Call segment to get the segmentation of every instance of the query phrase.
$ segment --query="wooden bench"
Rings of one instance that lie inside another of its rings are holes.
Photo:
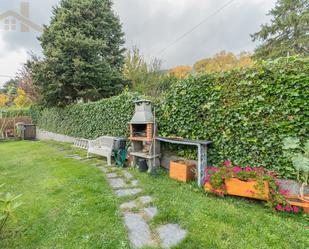
[[[86,139],[81,138],[77,138],[74,143],[74,145],[75,147],[88,150],[89,145],[89,141],[91,141]]]
[[[107,158],[107,163],[110,167],[111,165],[111,159],[113,150],[114,142],[114,137],[107,136],[103,136],[98,138],[97,139],[88,141],[88,147],[87,156],[88,158],[90,154],[93,154],[105,157]]]

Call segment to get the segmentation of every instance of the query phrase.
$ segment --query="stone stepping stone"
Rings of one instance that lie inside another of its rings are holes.
[[[132,180],[130,184],[132,187],[137,187],[139,183],[138,180]]]
[[[133,175],[129,172],[125,170],[123,171],[122,172],[125,178],[126,177],[128,179],[132,179],[133,177]]]
[[[151,196],[142,196],[138,199],[139,201],[140,202],[145,205],[146,204],[148,204],[152,202],[153,200]]]
[[[165,225],[160,226],[157,228],[157,232],[160,238],[161,242],[161,247],[165,248],[169,248],[175,246],[179,243],[186,237],[187,233],[187,231],[180,228],[181,227],[177,224],[167,224]]]
[[[133,248],[141,248],[145,246],[150,246],[154,244],[154,243],[151,238],[151,234],[150,229],[148,225],[141,215],[137,214],[129,213],[125,213],[124,216],[124,220],[127,230],[128,230],[129,240]]]
[[[77,155],[69,155],[65,156],[68,158],[72,158],[77,160],[81,160],[83,158],[81,156]]]
[[[109,172],[105,167],[101,166],[99,167],[98,167],[102,172],[107,173]]]
[[[113,189],[126,188],[129,186],[125,183],[124,179],[120,178],[111,178],[109,179],[108,180],[110,185]]]
[[[115,173],[108,173],[107,176],[107,178],[115,178],[119,176]]]
[[[143,210],[147,218],[148,219],[152,219],[157,215],[158,211],[157,207],[146,207],[148,208],[144,208]]]
[[[137,203],[134,201],[129,201],[131,202],[127,202],[120,205],[120,208],[123,209],[130,209],[137,208]]]
[[[129,196],[137,194],[141,192],[143,190],[139,188],[134,188],[132,189],[122,189],[115,191],[115,194],[119,197]]]

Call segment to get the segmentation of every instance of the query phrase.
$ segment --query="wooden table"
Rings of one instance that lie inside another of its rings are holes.
[[[206,175],[205,167],[207,167],[207,149],[208,145],[212,143],[212,141],[198,140],[192,140],[184,139],[172,138],[156,137],[156,140],[163,142],[171,143],[173,144],[192,145],[197,146],[198,152],[198,173],[197,182],[200,187],[202,187],[204,178]]]

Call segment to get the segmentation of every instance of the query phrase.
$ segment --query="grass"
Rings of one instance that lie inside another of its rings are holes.
[[[24,204],[18,209],[18,223],[11,223],[6,232],[0,239],[0,248],[115,248],[129,248],[127,237],[118,208],[120,201],[114,197],[111,190],[97,168],[90,166],[91,162],[81,162],[64,157],[64,153],[60,152],[55,148],[61,146],[72,153],[76,153],[69,145],[43,142],[9,142],[0,144],[0,182],[7,182],[6,190],[16,194],[23,193],[22,200]],[[222,199],[205,193],[194,184],[187,184],[179,183],[168,178],[166,172],[162,171],[155,177],[131,169],[130,171],[135,175],[143,189],[143,194],[148,194],[155,197],[154,204],[159,209],[159,213],[151,223],[152,228],[156,228],[159,224],[177,223],[189,231],[187,238],[175,248],[182,249],[203,249],[235,248],[257,249],[278,248],[309,249],[309,239],[308,218],[305,214],[293,215],[276,213],[266,207],[260,202],[240,198],[226,197]],[[78,151],[83,156],[84,152]],[[127,200],[123,197],[121,201]]]
[[[22,194],[21,200],[24,204],[17,209],[18,223],[10,223],[4,234],[0,236],[0,248],[59,248],[63,249],[82,248],[104,248],[108,249],[129,248],[127,236],[118,208],[119,204],[112,191],[102,176],[102,172],[85,162],[81,162],[65,157],[49,144],[42,142],[6,142],[0,144],[0,183],[6,183],[4,190],[17,194]]]
[[[309,240],[308,217],[305,213],[296,215],[277,213],[265,207],[263,203],[242,198],[232,197],[221,198],[213,195],[204,193],[201,189],[197,188],[195,183],[189,184],[180,183],[169,179],[166,172],[161,172],[155,177],[132,170],[132,171],[139,180],[144,189],[144,193],[155,197],[155,205],[159,208],[159,213],[152,222],[153,227],[169,222],[172,223],[177,223],[188,230],[188,235],[184,242],[174,248],[183,249],[211,249],[222,248],[237,249],[241,248],[252,249],[280,248],[309,249]]]

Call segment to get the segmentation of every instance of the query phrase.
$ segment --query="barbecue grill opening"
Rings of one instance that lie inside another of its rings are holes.
[[[132,137],[147,137],[147,124],[135,124],[133,125],[132,126]]]

